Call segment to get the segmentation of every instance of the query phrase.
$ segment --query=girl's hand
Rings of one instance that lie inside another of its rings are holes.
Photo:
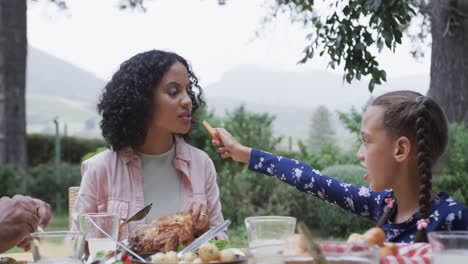
[[[230,157],[235,161],[242,162],[247,164],[250,158],[251,148],[245,146],[239,143],[228,131],[223,128],[216,128],[216,132],[222,140],[213,139],[212,144],[217,147],[217,152],[220,153],[223,159]]]

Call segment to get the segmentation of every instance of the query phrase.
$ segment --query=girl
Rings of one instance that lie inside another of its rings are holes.
[[[431,185],[432,176],[431,169],[433,165],[443,153],[447,144],[447,122],[443,111],[435,101],[418,93],[410,91],[398,91],[385,94],[375,99],[364,115],[361,128],[362,144],[357,154],[361,164],[368,172],[364,177],[370,183],[370,188],[350,185],[322,174],[305,163],[244,146],[240,144],[225,130],[221,128],[216,129],[222,139],[212,141],[223,158],[228,158],[248,164],[250,170],[280,179],[302,191],[313,195],[357,214],[373,219],[386,232],[386,242],[427,242],[427,232],[439,230],[466,230],[468,225],[468,209],[445,193],[433,193]]]
[[[81,187],[74,206],[72,230],[78,230],[77,216],[82,213],[111,212],[119,214],[122,219],[128,218],[149,203],[154,204],[146,220],[184,210],[190,211],[197,230],[201,232],[224,221],[221,208],[215,170],[212,160],[202,151],[191,146],[184,141],[190,134],[191,126],[195,121],[193,116],[203,102],[200,98],[202,92],[197,78],[191,70],[186,60],[177,54],[156,50],[150,50],[136,55],[123,63],[106,86],[98,104],[98,111],[102,116],[101,127],[103,136],[111,148],[83,162]],[[124,239],[131,235],[145,220],[130,223],[123,228],[120,238]],[[218,239],[227,239],[226,232],[218,234]],[[195,96],[195,89],[198,89],[198,97]]]

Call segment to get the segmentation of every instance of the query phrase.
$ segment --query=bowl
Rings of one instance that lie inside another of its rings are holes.
[[[296,218],[292,217],[284,216],[255,216],[253,217],[247,217],[245,220],[245,225],[247,233],[249,243],[249,247],[254,247],[264,245],[279,243],[286,240],[289,237],[294,234],[296,225]]]

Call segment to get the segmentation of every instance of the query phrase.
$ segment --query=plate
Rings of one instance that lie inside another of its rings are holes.
[[[215,263],[222,264],[245,264],[247,263],[245,258],[242,258],[237,260],[228,262],[217,262]],[[138,260],[132,260],[132,263],[135,264],[150,264],[150,263],[154,264],[155,263],[149,262],[142,262]],[[178,264],[176,263],[168,263],[171,264]]]
[[[215,262],[218,264],[245,264],[247,263],[247,259],[243,253],[238,249],[233,249],[240,252],[235,252],[236,257],[237,259],[233,261],[223,262]],[[150,256],[154,254],[142,254],[141,257],[145,258],[146,261],[144,262],[134,259],[132,261],[133,264],[145,264],[152,263],[150,260]],[[170,264],[178,264],[176,263],[167,263]]]

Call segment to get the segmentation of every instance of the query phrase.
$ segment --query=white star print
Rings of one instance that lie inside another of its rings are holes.
[[[322,175],[320,171],[315,169],[312,169],[313,173],[318,174],[316,175],[322,176]]]
[[[381,195],[379,195],[375,198],[374,199],[378,205],[380,203]]]
[[[366,197],[370,197],[370,189],[366,187],[362,186],[363,187],[360,187],[358,194],[360,196]]]
[[[440,215],[438,210],[435,210],[433,214],[430,215],[430,217],[431,217],[436,221],[438,221],[438,218]]]
[[[299,181],[301,177],[303,172],[302,168],[294,168],[293,171],[293,177],[298,179],[296,180]]]

